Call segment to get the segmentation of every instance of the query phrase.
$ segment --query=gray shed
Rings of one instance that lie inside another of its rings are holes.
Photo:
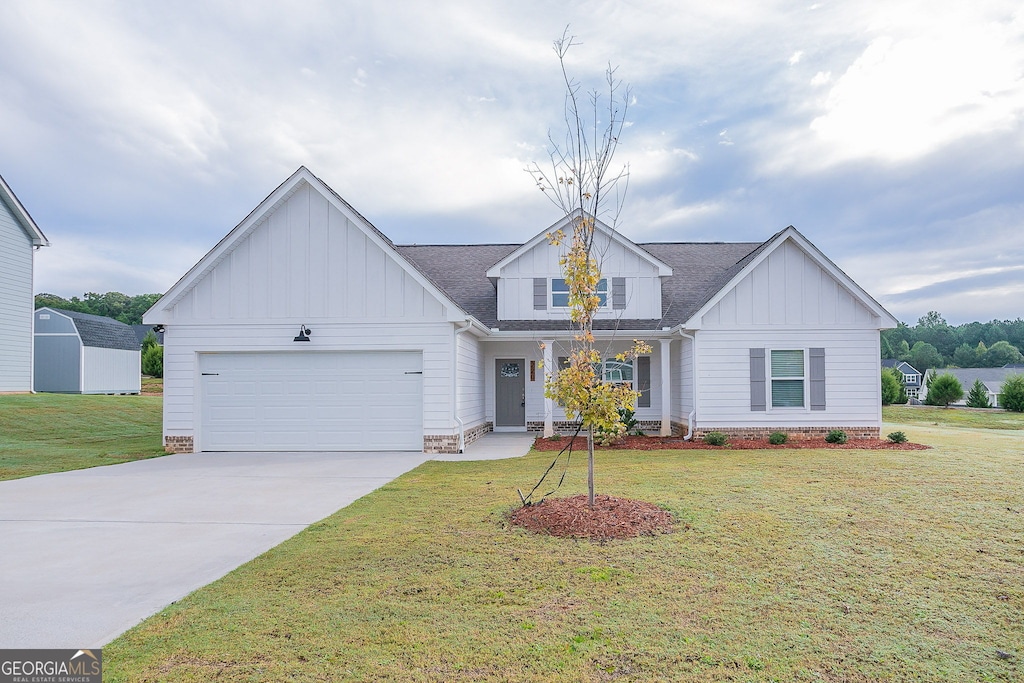
[[[141,355],[139,343],[132,327],[111,318],[45,307],[35,310],[34,354],[34,390],[41,392],[97,394],[138,394],[141,389]]]

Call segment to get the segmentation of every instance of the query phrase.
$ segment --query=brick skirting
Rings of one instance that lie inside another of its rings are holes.
[[[194,443],[193,436],[164,436],[164,448],[167,453],[194,453]]]
[[[430,454],[453,454],[458,452],[459,438],[458,433],[449,435],[423,435],[423,452]],[[464,430],[464,446],[467,446],[493,430],[492,423],[487,422]]]
[[[792,439],[824,438],[831,430],[843,430],[850,439],[880,439],[880,428],[874,427],[852,427],[830,426],[828,427],[757,427],[729,428],[723,427],[707,428],[697,427],[694,431],[694,439],[700,439],[710,432],[720,432],[735,440],[757,440],[766,439],[774,432],[781,432],[786,434]]]

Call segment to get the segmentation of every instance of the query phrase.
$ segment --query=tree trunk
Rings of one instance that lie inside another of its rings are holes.
[[[588,429],[588,493],[589,491],[588,499],[589,507],[592,511],[595,506],[594,479],[594,437],[593,426]]]

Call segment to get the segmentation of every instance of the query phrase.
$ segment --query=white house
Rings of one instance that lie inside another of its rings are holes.
[[[33,273],[34,251],[43,246],[49,246],[49,242],[4,179],[0,175],[0,392],[28,392],[32,390],[32,357],[33,341],[32,330],[34,302],[33,289]]]
[[[570,222],[568,217],[523,244],[396,246],[304,166],[277,188],[156,303],[143,321],[165,327],[164,440],[169,450],[394,450],[455,451],[492,429],[550,433],[568,427],[565,414],[542,393],[545,372],[554,372],[571,336],[557,249],[543,235]],[[595,324],[595,335],[606,352],[605,381],[630,381],[642,392],[635,413],[649,431],[695,435],[718,429],[741,439],[777,430],[811,435],[840,427],[855,437],[877,436],[881,427],[879,329],[894,327],[897,321],[792,226],[759,243],[636,243],[600,224],[595,249],[601,263],[604,307]],[[613,360],[634,338],[647,340],[653,352],[625,366]]]

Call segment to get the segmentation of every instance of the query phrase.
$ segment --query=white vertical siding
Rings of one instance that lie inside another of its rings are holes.
[[[458,335],[458,356],[459,362],[457,370],[459,416],[465,427],[471,427],[484,422],[486,417],[485,410],[483,354],[480,340],[469,332]]]
[[[749,273],[713,307],[702,318],[703,329],[726,328],[753,325],[818,327],[822,326],[843,325],[880,327],[880,320],[844,287],[791,240],[787,240]]]
[[[698,405],[697,422],[701,428],[760,426],[879,426],[881,419],[879,337],[877,329],[823,329],[812,332],[800,329],[780,329],[742,330],[698,331]],[[803,409],[772,409],[757,411],[750,411],[750,387],[749,348],[804,349],[821,346],[825,351],[826,410],[822,411]]]
[[[673,386],[673,404],[672,419],[681,422],[688,418],[689,414],[693,409],[693,341],[687,338],[682,338],[680,344],[672,350],[673,360],[673,366],[676,370],[678,380]]]
[[[101,393],[139,393],[141,389],[141,352],[137,350],[110,349],[84,346],[82,352],[81,383],[82,393],[90,394]]]
[[[598,261],[603,277],[608,279],[609,303],[596,317],[600,319],[661,319],[661,283],[657,270],[652,264],[621,244],[600,233],[595,240],[594,256]],[[546,310],[534,310],[534,278],[560,278],[563,274],[558,262],[563,249],[544,240],[503,267],[498,282],[498,320],[537,320],[566,319],[567,308],[550,308],[550,283],[548,283],[548,306]],[[613,277],[624,277],[626,286],[626,309],[612,309],[610,297]]]
[[[291,323],[201,323],[168,325],[165,332],[164,387],[164,436],[192,436],[198,424],[197,353],[215,353],[275,351],[306,353],[321,351],[421,351],[423,355],[423,427],[425,433],[451,434],[453,429],[450,368],[452,356],[453,325],[445,322],[408,322],[401,324],[385,324],[369,322],[320,322],[312,327],[311,342],[292,342],[298,330]]]
[[[32,352],[33,272],[33,251],[30,239],[4,202],[0,200],[0,392],[26,392],[31,390],[32,368],[31,356]]]

